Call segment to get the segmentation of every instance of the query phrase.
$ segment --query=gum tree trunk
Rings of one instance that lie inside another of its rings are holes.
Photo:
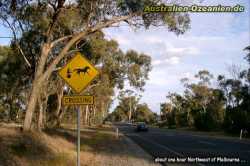
[[[43,105],[40,101],[39,103],[40,105],[39,112],[38,125],[38,131],[41,131],[43,127]]]
[[[88,112],[89,112],[88,105],[86,105],[85,110],[85,124],[88,124],[88,115],[89,117]]]
[[[33,80],[33,84],[32,89],[27,106],[24,123],[23,130],[27,131],[31,130],[32,119],[34,111],[36,106],[39,93],[40,83],[41,85],[44,81],[44,80],[50,77],[54,69],[59,62],[63,59],[70,48],[79,40],[101,29],[109,27],[114,24],[122,21],[127,20],[139,14],[137,13],[133,13],[131,14],[119,17],[115,17],[108,21],[104,22],[98,23],[93,27],[80,32],[72,36],[70,35],[70,40],[63,48],[58,55],[51,63],[47,68],[45,71],[45,67],[46,61],[49,52],[54,45],[59,44],[57,43],[64,40],[64,39],[69,37],[69,36],[65,36],[54,41],[50,43],[46,43],[42,46],[40,59],[38,63],[37,70],[35,73],[35,79]],[[51,38],[50,34],[49,32],[47,38]],[[54,29],[53,28],[52,26],[50,30]]]
[[[34,82],[31,93],[29,98],[27,107],[25,117],[23,129],[26,131],[32,130],[31,129],[32,119],[34,111],[36,107],[38,95],[39,93],[39,89],[40,87],[35,83]]]
[[[61,88],[57,93],[57,102],[56,117],[55,122],[53,126],[54,127],[59,127],[60,125],[60,115],[61,115],[63,110],[62,109],[62,104],[63,90],[63,85]]]
[[[47,57],[50,50],[50,44],[45,44],[42,46],[41,57],[38,64],[34,79],[30,96],[28,101],[27,106],[24,123],[23,129],[25,130],[23,131],[30,131],[31,129],[33,114],[35,110],[37,103],[38,98],[40,93],[40,89],[42,84],[44,81],[44,79],[41,79],[45,66]]]

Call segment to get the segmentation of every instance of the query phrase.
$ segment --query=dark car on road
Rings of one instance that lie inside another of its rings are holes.
[[[134,130],[139,131],[148,131],[148,127],[147,127],[146,123],[142,122],[140,122],[136,124],[136,129]]]

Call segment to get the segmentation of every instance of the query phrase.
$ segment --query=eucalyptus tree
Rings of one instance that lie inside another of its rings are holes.
[[[172,107],[171,103],[167,102],[165,103],[160,103],[160,113],[161,121],[163,121],[167,120],[167,117],[170,112],[171,114],[172,108]]]
[[[118,105],[123,111],[127,116],[127,120],[130,122],[132,120],[132,116],[136,113],[136,111],[139,101],[141,97],[140,95],[136,94],[136,92],[132,90],[128,89],[124,90],[123,90],[119,92],[119,96],[118,97],[119,101],[119,105]],[[144,87],[138,87],[141,89]],[[132,80],[133,82],[133,79]]]
[[[250,124],[250,89],[250,66],[246,69],[241,71],[237,70],[230,76],[233,78],[226,78],[226,77],[222,75],[218,76],[218,79],[219,85],[225,96],[226,100],[226,113],[224,122],[224,126],[227,131],[234,132],[239,132],[239,130],[244,129],[248,129],[249,132],[250,130],[249,126]],[[246,59],[249,65],[250,63],[250,45],[243,50],[247,51],[247,55],[245,57],[245,61]],[[232,70],[230,71],[234,71],[236,70]]]
[[[168,124],[176,125],[176,127],[184,126],[195,127],[202,130],[211,130],[217,127],[221,127],[225,116],[225,111],[224,107],[225,103],[225,99],[223,91],[220,89],[214,88],[211,86],[211,82],[213,75],[209,71],[205,70],[201,70],[194,76],[199,79],[195,82],[191,82],[186,78],[181,79],[181,81],[184,85],[185,89],[183,94],[173,93],[169,93],[167,97],[170,101],[168,103],[164,103],[161,108],[163,111],[165,110],[169,112],[166,116],[169,122]]]
[[[23,59],[16,54],[15,55],[15,50],[14,50],[9,46],[0,46],[0,97],[1,105],[3,106],[3,110],[1,110],[1,114],[3,113],[8,116],[3,116],[3,118],[7,120],[16,121],[19,114],[19,110],[23,110],[24,101],[25,95],[24,91],[28,89],[27,85],[29,81],[28,77],[26,73],[28,69],[22,64],[24,63]]]
[[[189,27],[190,21],[188,15],[183,13],[144,13],[143,10],[146,5],[155,5],[164,3],[166,1],[156,0],[140,0],[136,1],[128,0],[77,0],[73,1],[59,0],[19,0],[1,1],[0,6],[0,17],[4,24],[6,26],[12,30],[14,43],[25,60],[26,64],[31,68],[34,73],[32,80],[32,87],[27,104],[26,114],[24,124],[24,130],[30,130],[34,111],[37,105],[38,97],[41,92],[40,88],[43,84],[51,75],[55,70],[63,59],[68,56],[77,48],[83,39],[87,39],[90,35],[104,28],[121,25],[119,23],[123,22],[131,26],[138,27],[145,27],[166,25],[167,29],[177,34],[183,34]],[[29,42],[21,42],[24,36]]]
[[[85,122],[89,122],[93,121],[98,123],[103,122],[107,114],[112,102],[115,90],[120,90],[124,89],[125,82],[129,83],[133,87],[138,90],[142,90],[145,83],[148,78],[148,75],[151,69],[151,59],[149,55],[137,53],[136,51],[131,50],[127,52],[121,51],[117,42],[113,40],[107,40],[102,32],[97,32],[92,35],[80,50],[93,64],[95,64],[100,72],[100,75],[81,93],[86,94],[90,94],[95,96],[95,104],[91,107],[85,107],[85,113],[83,110],[83,115]],[[137,70],[132,70],[135,68]]]
[[[156,122],[157,121],[156,116],[150,109],[146,103],[142,103],[144,104],[139,104],[137,105],[135,113],[134,112],[133,117],[134,121],[139,122],[144,122],[152,124]]]

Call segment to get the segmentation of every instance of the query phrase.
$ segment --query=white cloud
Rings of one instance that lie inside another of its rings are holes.
[[[162,38],[155,36],[146,36],[144,39],[144,41],[151,44],[162,43],[163,42]]]
[[[194,47],[185,47],[181,48],[173,47],[168,49],[167,48],[167,52],[178,55],[186,55],[184,54],[189,55],[195,55],[199,54],[199,49]]]
[[[244,62],[243,57],[246,53],[241,50],[249,44],[249,10],[247,7],[247,11],[243,13],[209,13],[205,14],[199,13],[195,13],[191,15],[191,30],[183,35],[177,37],[173,33],[167,32],[166,28],[159,27],[146,30],[139,30],[135,32],[124,27],[107,30],[109,35],[118,40],[121,48],[125,51],[129,49],[134,49],[139,52],[143,52],[150,55],[152,58],[153,69],[148,77],[150,78],[145,87],[145,91],[143,95],[142,102],[147,102],[153,111],[159,111],[159,103],[165,101],[165,97],[168,91],[177,92],[182,92],[183,88],[180,83],[180,79],[186,77],[192,81],[194,80],[194,76],[199,70],[206,69],[215,75],[219,73],[226,73],[225,64],[228,63],[233,62],[237,64]],[[203,1],[209,4],[229,4],[242,3],[243,0],[235,1],[218,0],[213,0],[213,2],[207,1]]]
[[[190,72],[186,72],[185,74],[184,72],[184,77],[190,79],[194,78],[193,77],[191,73]]]
[[[153,55],[153,66],[171,65],[175,65],[180,63],[183,57],[190,56],[198,55],[200,52],[199,48],[192,45],[181,45],[181,43],[176,42],[176,37],[171,39],[172,40],[168,39],[162,37],[164,36],[158,35],[157,32],[155,36],[150,35],[142,37],[143,39],[143,46],[144,51],[148,52],[149,55]]]
[[[166,85],[170,84],[170,80],[171,81],[167,75],[167,74],[164,70],[160,71],[156,70],[153,70],[149,75],[149,79],[147,83],[149,85],[157,86]]]
[[[170,58],[165,60],[165,62],[172,65],[176,65],[180,63],[180,58],[175,56],[174,57],[170,57]]]
[[[223,33],[221,34],[229,33],[231,27],[234,21],[235,17],[235,15],[231,13],[198,13],[200,14],[195,13],[191,15],[192,25],[191,24],[192,30],[191,28],[192,33],[201,34],[216,34]]]
[[[118,41],[119,44],[123,45],[127,45],[131,42],[123,36],[122,35],[118,35],[114,38],[117,42]]]
[[[154,66],[162,64],[162,61],[161,60],[153,60],[152,63],[153,67]]]

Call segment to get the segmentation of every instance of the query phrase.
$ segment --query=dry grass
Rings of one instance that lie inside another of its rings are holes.
[[[5,125],[0,125],[0,166],[34,166],[32,165],[40,166],[68,166],[75,165],[76,157],[76,148],[75,144],[76,140],[76,132],[73,130],[64,129],[52,130],[48,130],[44,133],[39,133],[35,132],[29,133],[21,132],[19,128],[15,126],[8,127]],[[107,145],[113,145],[115,140],[115,136],[111,134],[104,133],[96,131],[97,132],[81,132],[81,166],[93,166],[100,165],[100,161],[96,159],[97,152],[107,150]],[[97,127],[101,130],[107,130],[102,127]]]
[[[25,133],[20,131],[16,128],[0,127],[0,166],[31,166],[35,165],[40,166],[44,165],[49,166],[66,166],[75,164],[74,159],[75,154],[74,149],[74,145],[66,140],[62,138],[58,137],[52,137],[42,133]]]
[[[37,132],[29,133],[22,132],[16,127],[11,127],[11,128],[0,126],[0,166],[71,166],[76,165],[76,131],[73,129],[56,129],[47,130],[43,133],[35,133]],[[139,155],[134,153],[136,148],[129,148],[129,144],[124,143],[124,139],[117,139],[115,134],[110,126],[98,126],[85,128],[81,131],[81,166],[101,166],[105,165],[118,166],[132,165],[130,166],[142,165],[145,158],[140,151]],[[133,144],[132,147],[136,147]],[[138,164],[131,164],[136,163]]]
[[[82,128],[81,135],[81,165],[88,166],[101,166],[105,163],[107,163],[106,160],[110,160],[114,159],[115,156],[119,156],[124,155],[122,149],[126,148],[121,141],[117,139],[115,134],[110,127],[111,126],[104,126],[106,127],[101,126],[95,127],[91,126],[93,127],[88,127]],[[56,130],[48,131],[46,133],[51,136],[57,135],[58,136],[62,136],[68,140],[70,142],[75,143],[76,139],[76,132],[75,130],[71,128],[72,129],[60,129]]]

